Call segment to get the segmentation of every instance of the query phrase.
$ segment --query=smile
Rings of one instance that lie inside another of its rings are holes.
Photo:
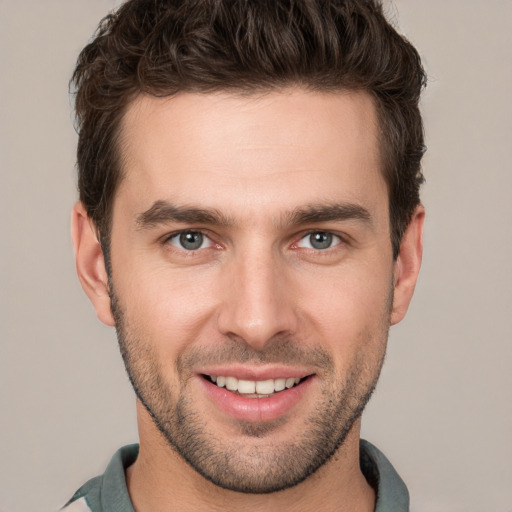
[[[205,377],[217,386],[221,388],[225,388],[229,391],[242,395],[247,398],[266,398],[286,389],[290,389],[297,385],[304,379],[291,377],[287,378],[283,378],[260,380],[247,380],[241,379],[231,376],[222,376],[206,375]]]

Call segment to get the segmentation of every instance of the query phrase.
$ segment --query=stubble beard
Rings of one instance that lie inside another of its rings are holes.
[[[389,326],[389,315],[385,320],[379,333],[372,335],[380,337],[379,343],[372,343],[373,338],[360,340],[381,350],[369,362],[365,351],[360,352],[345,378],[336,376],[332,358],[325,350],[318,348],[306,350],[290,339],[278,339],[262,352],[255,351],[238,341],[226,340],[226,346],[214,352],[196,348],[177,358],[176,370],[180,378],[180,392],[173,393],[166,382],[163,369],[151,344],[131,332],[123,310],[111,285],[110,290],[112,308],[120,349],[127,373],[138,398],[169,445],[198,473],[217,486],[237,492],[256,494],[272,493],[292,487],[302,482],[327,463],[343,444],[356,420],[360,417],[376,386],[384,359]],[[197,364],[198,359],[211,362],[291,363],[298,362],[318,367],[323,377],[321,395],[312,414],[308,416],[297,438],[278,444],[273,439],[273,431],[286,427],[282,419],[265,423],[239,422],[239,439],[219,440],[209,428],[208,419],[195,406],[192,394],[187,389],[187,369],[193,364]]]

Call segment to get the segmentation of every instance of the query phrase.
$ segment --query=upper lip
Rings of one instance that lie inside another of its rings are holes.
[[[201,369],[198,374],[213,376],[229,376],[244,380],[255,381],[260,381],[272,379],[287,378],[304,378],[313,374],[314,372],[307,369],[284,366],[254,366],[250,367],[243,365],[227,365],[225,366],[218,366]]]

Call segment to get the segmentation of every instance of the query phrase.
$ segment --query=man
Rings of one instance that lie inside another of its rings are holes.
[[[408,511],[407,488],[382,453],[359,437],[362,412],[375,387],[384,357],[389,327],[403,319],[413,293],[421,261],[424,210],[419,201],[423,131],[417,101],[425,79],[417,52],[386,21],[378,1],[334,0],[330,2],[258,0],[226,1],[131,0],[103,21],[95,38],[81,53],[74,75],[79,136],[78,155],[80,201],[73,210],[73,235],[78,276],[101,321],[116,328],[124,363],[136,394],[140,444],[120,449],[103,476],[85,483],[63,510],[70,511],[273,510]]]

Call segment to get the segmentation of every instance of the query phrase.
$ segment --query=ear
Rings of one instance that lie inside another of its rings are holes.
[[[74,247],[76,268],[79,279],[83,289],[92,303],[98,317],[103,323],[110,326],[114,326],[115,324],[111,309],[110,299],[108,291],[108,279],[102,250],[91,221],[88,216],[82,203],[77,201],[72,211],[72,238]]]
[[[423,228],[425,213],[424,207],[420,204],[416,209],[408,226],[402,238],[399,255],[394,265],[394,285],[393,306],[391,316],[391,325],[397,324],[404,318],[413,295],[414,290],[421,265],[423,246]]]

